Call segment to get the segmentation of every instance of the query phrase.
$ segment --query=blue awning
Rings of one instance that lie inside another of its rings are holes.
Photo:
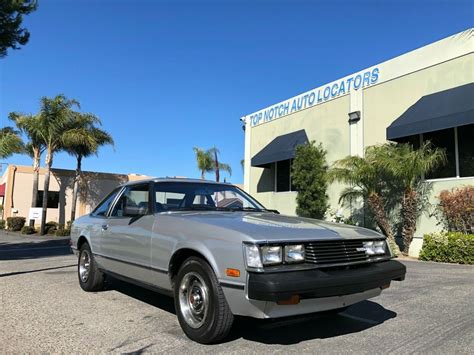
[[[466,125],[474,123],[474,83],[464,85],[424,96],[413,105],[391,124],[387,129],[387,140],[393,140],[418,134]]]
[[[300,130],[294,132],[279,136],[274,139],[251,159],[251,166],[256,167],[267,167],[271,163],[284,160],[293,159],[295,156],[296,147],[301,144],[309,143],[305,130]]]

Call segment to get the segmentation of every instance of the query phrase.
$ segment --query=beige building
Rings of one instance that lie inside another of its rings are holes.
[[[4,206],[0,220],[12,216],[22,216],[28,220],[32,203],[33,168],[28,166],[9,165],[0,180],[0,204]],[[132,174],[118,174],[94,172],[83,172],[76,210],[76,218],[90,212],[100,201],[104,197],[117,186],[126,182],[148,178],[148,176]],[[48,198],[47,221],[53,221],[64,224],[71,219],[71,205],[73,190],[74,170],[52,169]],[[39,189],[38,198],[35,206],[39,208],[42,206],[42,197],[44,182],[44,174],[45,170],[41,167],[39,178]],[[39,226],[41,218],[37,218],[35,225]]]
[[[269,208],[277,209],[286,214],[294,215],[296,206],[296,192],[292,190],[290,172],[295,146],[313,140],[321,142],[326,151],[329,164],[348,155],[363,155],[365,147],[389,141],[418,143],[428,139],[438,146],[446,149],[449,161],[447,165],[426,178],[433,183],[431,202],[435,203],[441,190],[474,183],[474,50],[473,28],[386,61],[245,116],[241,119],[245,125],[245,156],[244,181],[245,189]],[[440,228],[433,217],[422,215],[410,252],[417,255],[421,246],[423,234]],[[334,183],[328,190],[332,210],[342,212],[347,217],[352,211],[339,207],[338,200],[343,186]]]

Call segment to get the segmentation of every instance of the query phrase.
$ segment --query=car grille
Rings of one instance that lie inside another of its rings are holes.
[[[330,241],[318,241],[307,243],[305,245],[305,262],[321,265],[338,264],[358,262],[363,262],[369,260],[364,250],[357,250],[357,248],[363,248],[363,240],[332,240]]]

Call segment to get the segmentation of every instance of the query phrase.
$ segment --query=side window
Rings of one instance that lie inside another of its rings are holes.
[[[102,200],[102,201],[95,209],[92,213],[93,216],[105,216],[110,207],[111,204],[120,190],[120,188],[116,188],[118,189],[113,190],[109,195]]]
[[[145,184],[141,185],[136,185],[127,187],[124,191],[115,205],[111,214],[111,216],[118,217],[132,217],[137,216],[144,215],[148,214],[149,204],[149,184]]]

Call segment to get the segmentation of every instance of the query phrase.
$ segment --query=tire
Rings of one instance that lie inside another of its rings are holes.
[[[174,281],[174,299],[177,316],[180,324],[184,332],[191,340],[204,344],[216,343],[224,339],[229,333],[233,323],[234,317],[229,307],[216,277],[212,269],[206,261],[196,257],[190,257],[182,264]]]
[[[84,291],[91,292],[99,291],[104,289],[104,275],[98,268],[88,243],[84,243],[80,250],[78,260],[78,275],[79,283],[81,287]]]

